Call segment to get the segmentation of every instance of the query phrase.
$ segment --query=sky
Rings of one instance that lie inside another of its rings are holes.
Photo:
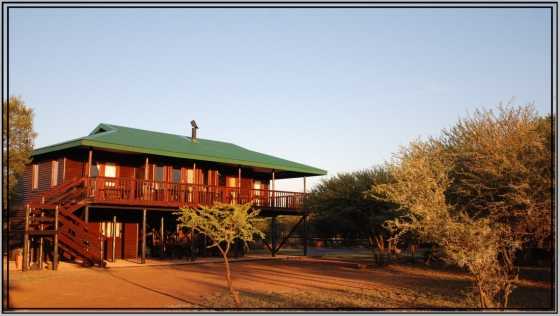
[[[549,9],[402,9],[75,9],[25,9],[11,8],[9,20],[9,94],[21,97],[35,112],[36,148],[86,135],[101,122],[190,136],[190,120],[195,119],[199,126],[198,137],[231,142],[246,148],[325,169],[330,177],[338,173],[368,168],[389,160],[400,147],[419,137],[437,136],[441,131],[477,108],[492,108],[501,102],[519,104],[533,103],[540,114],[548,114],[551,108],[550,13]],[[276,189],[302,191],[303,180],[279,180]],[[314,186],[322,177],[308,178],[308,186]]]

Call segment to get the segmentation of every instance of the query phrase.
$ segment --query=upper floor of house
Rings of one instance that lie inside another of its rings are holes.
[[[143,206],[177,208],[187,205],[210,204],[215,202],[236,203],[252,203],[262,208],[296,210],[301,209],[304,193],[275,190],[275,180],[280,179],[325,175],[326,171],[314,167],[253,151],[230,143],[197,138],[195,128],[190,136],[170,134],[100,123],[88,136],[34,150],[31,163],[27,167],[20,185],[24,203],[79,181],[85,189],[86,197],[90,203],[112,205]]]

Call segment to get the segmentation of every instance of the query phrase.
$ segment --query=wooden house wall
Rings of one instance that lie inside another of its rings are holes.
[[[39,164],[39,187],[35,190],[31,190],[32,182],[32,164],[26,167],[20,187],[22,201],[28,201],[51,189],[51,163],[54,159],[59,161],[58,172],[58,185],[83,177],[88,175],[88,150],[84,148],[57,153],[48,157],[42,157],[32,162]],[[143,179],[145,175],[145,156],[139,155],[127,155],[118,153],[93,150],[92,164],[100,163],[101,167],[100,174],[102,176],[105,163],[114,163],[117,167],[117,177]],[[196,162],[196,171],[194,175],[194,183],[205,185],[227,185],[226,177],[238,178],[238,167],[209,162]],[[194,161],[190,161],[160,157],[149,157],[149,162],[147,170],[149,180],[154,180],[154,166],[164,166],[164,181],[172,181],[172,170],[178,167],[181,171],[181,182],[186,184],[188,177],[188,170],[194,167]],[[253,188],[255,180],[261,180],[261,189],[268,189],[271,175],[264,173],[254,173],[248,168],[242,168],[241,187],[246,189]]]

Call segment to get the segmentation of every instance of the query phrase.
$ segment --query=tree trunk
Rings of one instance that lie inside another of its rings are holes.
[[[239,307],[241,303],[240,301],[239,294],[233,287],[230,270],[228,257],[227,256],[230,246],[229,244],[228,244],[225,251],[221,249],[222,248],[218,246],[218,248],[222,254],[224,260],[226,272],[226,276],[227,284],[230,294],[232,297],[237,307]]]

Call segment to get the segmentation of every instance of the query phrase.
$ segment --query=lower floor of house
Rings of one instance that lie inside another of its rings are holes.
[[[120,259],[124,259],[144,263],[146,258],[175,259],[221,256],[217,249],[207,247],[213,242],[204,235],[194,232],[189,227],[181,227],[177,221],[178,215],[174,214],[177,210],[163,209],[140,209],[98,206],[86,206],[77,213],[87,224],[91,230],[100,232],[104,238],[102,247],[103,259],[111,262]],[[259,244],[264,244],[273,257],[302,222],[303,224],[298,230],[307,231],[307,218],[302,214],[294,215],[301,219],[289,232],[279,233],[276,222],[276,214],[270,213],[263,215],[270,218],[270,226],[267,230],[267,238],[258,241]],[[241,257],[247,252],[246,245],[239,241],[234,244],[229,254],[233,257]],[[307,240],[302,237],[302,244],[305,255],[307,251]],[[306,237],[307,233],[299,235]]]

